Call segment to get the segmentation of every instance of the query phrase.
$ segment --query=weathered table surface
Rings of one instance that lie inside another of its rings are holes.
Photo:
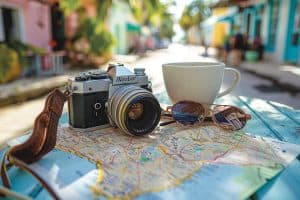
[[[263,100],[244,97],[232,96],[230,95],[217,100],[216,103],[223,104],[235,105],[252,115],[252,120],[249,121],[244,129],[248,133],[261,136],[274,138],[280,140],[296,144],[300,144],[300,110],[295,110],[287,106],[273,102],[269,102]],[[95,164],[77,156],[57,150],[54,150],[37,163],[47,169],[48,169],[51,175],[59,177],[66,184],[72,185],[81,195],[81,188],[78,188],[77,184],[81,173],[85,174],[95,169]],[[300,199],[300,156],[298,156],[282,173],[270,181],[254,194],[254,197],[260,199]],[[35,199],[48,199],[50,198],[47,192],[29,175],[21,170],[11,169],[9,172],[13,182],[13,190],[23,193]],[[161,103],[170,104],[165,93],[156,94]],[[68,117],[67,113],[64,113],[60,120],[61,125],[68,122]],[[0,155],[2,155],[4,151],[1,151]]]

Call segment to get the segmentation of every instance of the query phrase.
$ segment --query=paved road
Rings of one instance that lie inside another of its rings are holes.
[[[204,58],[200,56],[201,49],[196,47],[177,45],[179,44],[173,44],[167,49],[158,50],[150,53],[145,57],[137,61],[128,63],[129,66],[134,67],[146,67],[146,72],[152,80],[154,92],[160,92],[164,89],[161,68],[161,64],[169,62],[200,61],[211,60],[211,58]],[[44,97],[38,99],[19,104],[6,107],[0,109],[0,144],[8,138],[11,138],[16,136],[31,128],[35,117],[41,111],[44,101]],[[273,101],[276,101],[300,109],[300,93],[293,96],[287,92],[279,90],[280,88],[273,87],[271,82],[248,73],[241,70],[241,81],[238,87],[231,93],[238,95],[260,98]],[[230,76],[225,76],[223,88],[226,88],[232,81]],[[116,61],[123,62],[122,57]]]
[[[159,87],[163,80],[161,72],[161,66],[163,63],[181,61],[181,62],[188,61],[202,61],[213,60],[215,59],[200,57],[202,49],[194,47],[190,47],[178,45],[171,45],[169,49],[165,50],[160,50],[152,53],[149,57],[142,59],[135,63],[138,67],[146,67],[146,71],[153,80],[154,89],[157,93],[164,87]],[[255,98],[259,98],[267,100],[274,101],[291,106],[297,109],[300,109],[300,94],[295,94],[293,95],[286,91],[282,90],[282,89],[272,85],[271,81],[264,79],[240,69],[241,75],[241,81],[237,88],[232,92],[232,94],[251,97]],[[224,83],[222,87],[223,89],[230,85],[231,85],[232,79],[229,74],[225,74]]]

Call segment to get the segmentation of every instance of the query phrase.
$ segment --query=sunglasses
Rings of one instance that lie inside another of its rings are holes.
[[[242,129],[246,124],[247,120],[251,119],[251,115],[247,114],[242,110],[234,106],[226,105],[204,104],[199,103],[190,101],[180,101],[172,106],[168,106],[166,110],[162,112],[162,116],[172,117],[174,120],[166,122],[163,122],[159,125],[162,126],[176,122],[178,122],[184,125],[192,125],[197,123],[201,123],[205,121],[211,121],[218,126],[228,130],[233,130],[233,131]]]

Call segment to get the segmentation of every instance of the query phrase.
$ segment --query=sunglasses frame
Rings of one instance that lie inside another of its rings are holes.
[[[246,124],[244,125],[240,128],[236,129],[232,128],[234,126],[223,125],[217,121],[215,114],[215,108],[223,106],[227,106],[235,109],[239,112],[243,114],[245,118],[245,122],[250,119],[252,118],[251,115],[246,113],[246,112],[239,108],[235,106],[230,105],[210,104],[204,103],[200,103],[192,101],[182,100],[184,101],[180,101],[171,106],[167,106],[165,110],[162,111],[162,116],[168,116],[173,118],[175,120],[168,122],[162,123],[163,125],[161,126],[166,125],[175,122],[185,125],[185,124],[180,122],[173,117],[173,107],[181,103],[191,103],[200,105],[203,109],[204,111],[202,119],[194,123],[195,124],[200,124],[204,122],[209,116],[210,115],[211,120],[214,124],[215,125],[227,130],[233,130],[231,131],[243,129]],[[214,106],[214,108],[210,108],[213,106]]]

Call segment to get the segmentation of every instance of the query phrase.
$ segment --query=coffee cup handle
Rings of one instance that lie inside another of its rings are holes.
[[[224,91],[223,91],[217,95],[217,98],[221,97],[231,92],[238,84],[240,80],[240,72],[237,70],[233,68],[225,68],[226,71],[228,71],[232,72],[235,76],[234,80],[231,86],[231,87],[228,88]]]

